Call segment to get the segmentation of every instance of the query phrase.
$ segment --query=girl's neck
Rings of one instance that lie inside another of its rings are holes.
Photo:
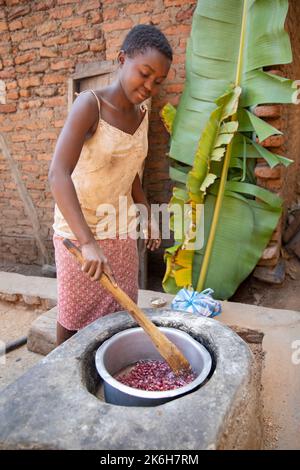
[[[128,100],[125,94],[121,84],[117,78],[112,84],[105,88],[105,100],[113,107],[117,110],[123,112],[133,111],[135,109],[135,105]]]

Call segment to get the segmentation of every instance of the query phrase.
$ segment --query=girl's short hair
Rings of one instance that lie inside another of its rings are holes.
[[[121,48],[128,56],[132,57],[137,54],[145,52],[148,49],[156,49],[165,56],[172,61],[173,57],[172,49],[167,39],[163,33],[156,27],[152,25],[141,24],[136,26],[132,28],[125,38],[121,47]]]

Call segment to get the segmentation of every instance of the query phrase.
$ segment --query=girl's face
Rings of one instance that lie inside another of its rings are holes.
[[[139,104],[149,98],[156,95],[158,93],[160,85],[166,77],[168,73],[171,64],[171,60],[155,49],[149,49],[143,53],[140,53],[132,57],[127,56],[123,51],[120,52],[118,57],[121,67],[119,78],[121,85],[126,96],[129,101],[134,104]]]

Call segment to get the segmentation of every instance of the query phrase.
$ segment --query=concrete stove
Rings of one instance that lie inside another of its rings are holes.
[[[261,439],[259,385],[255,378],[253,356],[247,344],[229,328],[212,319],[170,310],[145,309],[145,311],[156,325],[181,329],[206,346],[213,358],[213,367],[211,375],[203,386],[187,395],[157,407],[123,407],[107,404],[96,396],[100,380],[95,367],[94,354],[102,342],[118,332],[137,325],[126,312],[115,313],[98,320],[81,331],[63,345],[56,349],[19,379],[2,391],[0,398],[0,449],[9,449],[158,449],[196,450],[205,449],[260,449]]]

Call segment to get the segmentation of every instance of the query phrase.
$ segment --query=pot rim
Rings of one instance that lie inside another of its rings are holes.
[[[146,334],[141,326],[135,328],[130,328],[117,333],[105,341],[98,349],[96,353],[95,360],[96,368],[102,380],[125,394],[140,398],[159,399],[173,397],[184,394],[194,389],[204,381],[210,372],[212,365],[212,359],[210,353],[202,344],[198,342],[187,333],[179,329],[167,327],[160,327],[158,328],[164,332],[175,331],[184,336],[190,344],[200,352],[203,358],[204,366],[200,374],[191,382],[184,386],[175,389],[163,391],[151,391],[143,390],[127,386],[116,379],[107,371],[103,361],[104,354],[111,344],[113,342],[119,337],[125,334],[130,334],[130,332],[142,331]]]

